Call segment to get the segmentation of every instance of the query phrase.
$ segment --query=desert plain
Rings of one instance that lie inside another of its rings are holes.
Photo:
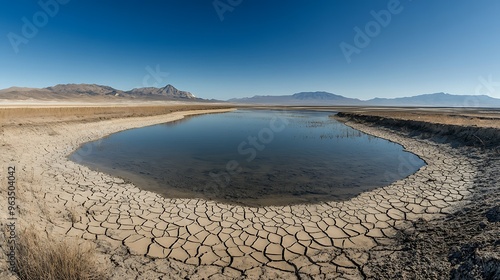
[[[82,145],[119,131],[178,120],[191,115],[226,112],[237,109],[236,105],[226,104],[149,102],[129,104],[36,102],[32,104],[14,103],[0,103],[0,206],[0,220],[3,229],[9,224],[7,179],[8,167],[16,167],[16,231],[31,227],[41,234],[79,246],[86,242],[94,246],[99,266],[105,268],[109,279],[448,279],[494,279],[500,277],[500,184],[498,178],[500,163],[500,109],[346,107],[285,107],[291,109],[332,110],[332,117],[360,131],[398,143],[425,161],[426,165],[412,175],[381,188],[365,192],[349,200],[285,206],[247,207],[200,199],[179,199],[162,196],[126,181],[88,168],[68,159],[68,155]],[[17,279],[9,272],[6,254],[0,254],[0,279]],[[0,243],[5,251],[8,232],[1,232]],[[400,169],[413,164],[401,158]]]

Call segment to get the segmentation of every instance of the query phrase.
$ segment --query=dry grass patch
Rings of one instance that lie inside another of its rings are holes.
[[[127,117],[138,117],[160,115],[181,111],[215,109],[226,109],[230,106],[206,104],[207,105],[145,105],[99,106],[70,106],[50,107],[26,107],[0,108],[0,125],[12,121],[19,123],[37,123],[82,120],[88,121]],[[51,133],[58,132],[52,131]]]
[[[18,238],[16,252],[16,260],[19,278],[22,280],[32,280],[36,279],[57,280],[61,279],[74,280],[93,280],[108,279],[107,274],[107,270],[104,265],[100,264],[96,261],[97,257],[95,253],[95,248],[89,244],[79,244],[78,239],[73,243],[66,241],[59,241],[52,237],[47,237],[40,235],[33,227],[20,232]]]

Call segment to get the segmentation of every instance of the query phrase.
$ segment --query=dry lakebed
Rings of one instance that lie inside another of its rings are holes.
[[[500,140],[498,112],[491,112],[484,118],[480,112],[467,112],[467,121],[476,118],[479,126],[447,122],[458,112],[408,112],[404,110],[381,114],[384,110],[349,108],[329,108],[343,112],[333,117],[362,132],[401,144],[408,151],[420,157],[426,164],[415,173],[387,186],[364,192],[349,200],[279,206],[250,207],[200,199],[173,199],[142,189],[122,179],[95,171],[71,161],[66,157],[83,144],[123,130],[174,121],[190,115],[227,112],[234,109],[226,106],[177,106],[174,110],[127,114],[115,108],[111,115],[104,110],[94,113],[88,108],[73,115],[62,109],[47,108],[34,112],[3,113],[0,130],[1,172],[0,205],[7,206],[7,180],[5,175],[9,166],[15,166],[17,179],[18,229],[33,227],[42,233],[79,244],[84,241],[95,244],[101,266],[109,268],[109,279],[413,279],[494,279],[499,276],[499,217],[498,147]],[[3,253],[0,257],[0,279],[16,278],[8,272],[7,257]],[[8,213],[2,208],[0,219],[3,229],[8,224]],[[56,110],[60,117],[53,117],[43,110]],[[0,243],[5,244],[6,235],[1,234]],[[417,121],[417,116],[428,117]]]

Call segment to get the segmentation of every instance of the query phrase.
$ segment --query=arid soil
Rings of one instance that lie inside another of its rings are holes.
[[[0,126],[16,124],[20,125],[41,124],[45,124],[56,122],[83,122],[100,121],[115,118],[123,118],[149,116],[160,115],[178,111],[210,109],[229,108],[230,106],[223,104],[204,104],[192,102],[187,103],[177,102],[162,103],[160,102],[138,102],[134,104],[128,103],[104,103],[64,102],[48,102],[42,103],[38,102],[30,105],[25,105],[14,102],[0,102]]]
[[[465,126],[478,127],[487,127],[500,128],[500,109],[496,108],[492,109],[486,109],[468,108],[464,109],[460,108],[340,108],[340,111],[354,113],[362,115],[379,117],[387,119],[407,120],[424,122],[436,124]]]
[[[498,172],[500,165],[500,154],[498,150],[500,143],[500,131],[490,128],[499,126],[498,111],[491,110],[486,117],[482,114],[466,112],[476,120],[484,120],[483,122],[472,124],[469,118],[458,114],[448,115],[444,113],[423,113],[421,118],[415,118],[416,113],[392,112],[361,112],[340,114],[339,120],[353,122],[352,127],[369,125],[392,130],[411,137],[455,147],[454,150],[460,151],[468,157],[476,160],[477,173],[471,191],[472,195],[451,213],[428,221],[422,219],[412,222],[411,226],[398,231],[393,241],[389,244],[374,248],[371,253],[372,259],[367,266],[367,275],[377,279],[500,279],[500,183]]]
[[[448,130],[446,134],[435,137],[436,124],[423,126],[424,133],[411,128],[417,124],[391,120],[385,124],[386,117],[377,116],[377,120],[365,115],[341,115],[341,120],[361,131],[402,144],[407,150],[421,157],[428,164],[414,174],[385,187],[363,193],[348,201],[323,203],[312,205],[275,206],[257,208],[231,205],[198,199],[170,199],[139,188],[121,179],[91,170],[67,159],[67,155],[83,144],[121,130],[177,120],[191,114],[223,112],[229,109],[180,107],[174,109],[133,109],[107,114],[107,110],[74,108],[74,116],[66,108],[53,111],[56,117],[42,110],[45,120],[28,110],[30,117],[22,118],[23,112],[3,114],[0,144],[2,174],[13,164],[18,171],[18,227],[34,226],[44,233],[66,239],[76,238],[96,244],[103,266],[110,267],[110,279],[398,279],[434,279],[471,277],[493,279],[498,271],[498,183],[496,174],[498,159],[494,146],[495,130],[471,130],[485,145],[476,147],[477,142],[470,141],[468,126],[464,126],[464,141],[452,133],[457,127],[437,126]],[[6,270],[5,255],[0,255],[0,279],[11,277]],[[6,181],[1,177],[0,205],[6,205]],[[7,214],[2,208],[0,220],[5,227]],[[412,164],[401,157],[401,170]],[[0,235],[0,244],[4,244],[5,236]],[[486,134],[494,138],[487,141]]]

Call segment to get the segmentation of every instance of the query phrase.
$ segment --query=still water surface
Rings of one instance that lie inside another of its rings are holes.
[[[172,198],[203,198],[250,206],[282,205],[348,199],[364,191],[386,185],[412,174],[425,164],[420,158],[404,150],[400,145],[362,133],[334,120],[331,112],[250,110],[239,110],[233,112],[190,117],[180,121],[123,131],[94,142],[87,143],[69,157],[74,160],[95,169],[129,180],[142,188],[155,191]]]

